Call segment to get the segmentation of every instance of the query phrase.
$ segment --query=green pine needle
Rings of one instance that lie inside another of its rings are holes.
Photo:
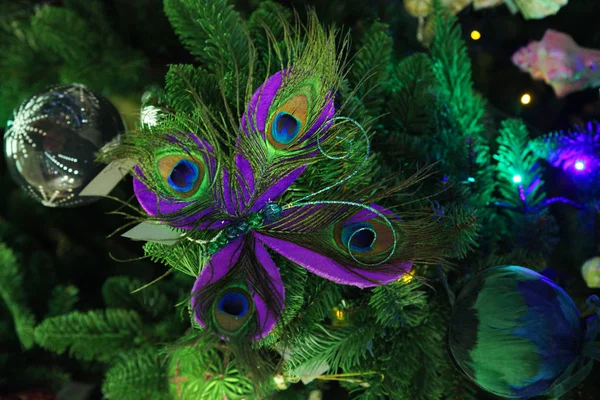
[[[248,28],[258,55],[264,58],[268,62],[271,50],[268,46],[273,45],[272,41],[279,43],[283,42],[286,30],[286,26],[292,22],[292,12],[288,9],[281,5],[272,1],[269,0],[260,2],[257,9],[253,11],[248,20]]]
[[[123,276],[114,276],[107,279],[102,288],[102,292],[106,306],[109,308],[121,308],[134,310],[147,317],[153,320],[158,320],[173,313],[174,309],[173,305],[161,289],[160,284],[152,285],[147,287],[140,291],[131,293],[145,285],[142,280]]]
[[[64,6],[43,5],[28,12],[32,14],[8,24],[0,24],[0,53],[4,54],[0,62],[0,81],[4,83],[0,89],[0,121],[4,122],[10,117],[10,113],[26,98],[47,87],[61,83],[71,84],[75,82],[84,84],[94,90],[114,93],[119,91],[128,92],[138,89],[144,75],[143,70],[147,63],[140,52],[126,45],[112,28],[99,0],[71,0],[65,2]]]
[[[25,295],[25,287],[22,272],[15,256],[10,248],[0,242],[0,296],[3,300],[12,315],[16,332],[24,348],[29,349],[34,346],[34,330],[36,323],[34,314],[29,309],[26,304]]]
[[[369,112],[370,116],[380,116],[384,100],[382,94],[388,79],[393,50],[393,40],[388,33],[389,27],[387,24],[376,21],[369,28],[361,40],[357,54],[353,61],[352,68],[349,74],[350,81],[354,87],[360,87],[359,94],[362,98],[362,102]]]
[[[367,347],[376,335],[378,327],[374,325],[339,327],[324,326],[316,324],[311,331],[295,339],[290,350],[290,359],[286,362],[285,367],[290,375],[298,376],[300,368],[304,371],[312,371],[326,362],[330,367],[329,373],[336,373],[340,368],[345,371],[351,371],[359,363],[362,358],[367,357]]]
[[[182,42],[194,56],[198,58],[210,72],[218,72],[219,77],[230,73],[229,79],[224,82],[226,86],[225,91],[238,110],[245,106],[245,102],[249,96],[251,88],[247,87],[256,55],[249,38],[244,22],[234,9],[232,5],[228,5],[226,0],[164,0],[164,9],[166,14]]]
[[[115,400],[167,400],[171,399],[168,386],[168,377],[165,359],[158,348],[150,347],[129,352],[122,354],[117,362],[108,370],[102,387],[102,391],[106,399]]]
[[[493,169],[484,119],[486,101],[473,89],[472,70],[466,44],[462,37],[461,29],[456,16],[446,15],[442,10],[439,1],[435,1],[436,34],[431,46],[431,55],[435,74],[438,82],[436,107],[437,113],[437,146],[433,148],[436,159],[446,160],[441,166],[445,173],[455,181],[463,181],[469,178],[475,179],[469,185],[472,195],[470,200],[474,206],[484,207],[490,200],[494,189]]]
[[[311,274],[309,274],[305,291],[305,302],[300,312],[302,316],[302,323],[309,327],[311,323],[318,323],[324,320],[329,314],[333,307],[337,306],[342,299],[342,290],[340,286],[332,282]]]
[[[142,322],[139,314],[134,311],[119,309],[107,309],[103,310],[90,311],[86,313],[76,312],[46,319],[35,328],[35,340],[41,347],[59,354],[67,352],[70,356],[82,360],[89,360],[108,361],[120,351],[135,346],[142,338]]]
[[[151,242],[147,242],[144,246],[145,254],[151,257],[152,261],[164,264],[178,271],[195,278],[199,275],[207,260],[205,250],[202,246],[196,244],[188,241],[181,241],[173,245],[168,245]]]
[[[79,300],[79,289],[73,285],[58,285],[53,290],[52,295],[49,301],[48,310],[46,317],[52,317],[68,313],[72,311],[75,305]]]
[[[498,162],[497,166],[498,186],[502,200],[517,208],[521,208],[524,204],[518,187],[522,186],[524,190],[525,202],[529,208],[534,208],[546,199],[543,189],[543,181],[541,177],[542,168],[530,144],[529,135],[525,124],[519,120],[507,120],[502,122],[502,126],[498,139],[499,147],[497,153],[494,157]],[[517,183],[513,180],[518,175],[522,180]]]
[[[396,329],[404,327],[410,328],[420,325],[429,314],[428,299],[424,291],[420,290],[421,284],[414,280],[408,283],[398,282],[394,282],[387,285],[376,287],[373,291],[368,305],[373,309],[377,323],[384,328],[391,328]]]
[[[260,391],[251,380],[243,375],[237,366],[237,362],[232,353],[220,347],[216,348],[212,345],[201,341],[195,345],[177,349],[172,354],[169,367],[169,379],[171,391],[173,398],[179,398],[183,400],[201,400],[224,399],[239,400],[243,399],[256,400],[255,394]],[[178,378],[184,379],[177,382]]]
[[[425,53],[417,53],[406,58],[394,67],[391,76],[391,100],[388,104],[390,115],[403,132],[413,135],[422,135],[430,131],[433,126],[433,115],[435,111],[435,96],[436,78],[431,60]]]
[[[196,67],[192,65],[170,65],[169,70],[165,78],[165,87],[170,107],[181,113],[191,113],[198,105],[198,101],[202,101],[205,104],[214,104],[216,99],[221,97],[216,76],[201,67]]]

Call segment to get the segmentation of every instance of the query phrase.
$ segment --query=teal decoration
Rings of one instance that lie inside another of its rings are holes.
[[[448,334],[448,345],[450,356],[456,367],[471,380],[485,390],[498,396],[513,399],[527,399],[542,395],[558,397],[572,389],[584,379],[592,368],[593,359],[598,359],[600,354],[598,343],[594,343],[598,330],[598,319],[600,315],[600,300],[595,296],[588,298],[588,306],[596,311],[596,315],[588,319],[586,325],[573,301],[565,291],[547,278],[529,269],[517,266],[499,266],[484,271],[472,278],[459,293],[454,303]]]

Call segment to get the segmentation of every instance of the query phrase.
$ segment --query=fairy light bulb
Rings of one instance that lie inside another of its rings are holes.
[[[399,282],[408,283],[412,281],[414,277],[414,272],[411,270],[400,278],[398,280]]]
[[[471,39],[475,41],[479,40],[481,37],[482,36],[480,32],[476,30],[473,30],[470,35]]]
[[[337,307],[334,307],[333,309],[335,317],[338,321],[343,321],[345,318],[345,312]]]
[[[522,104],[526,105],[531,103],[531,95],[527,93],[526,93],[522,95],[520,100]]]
[[[522,181],[522,177],[519,175],[514,175],[512,179],[514,183],[521,183]]]

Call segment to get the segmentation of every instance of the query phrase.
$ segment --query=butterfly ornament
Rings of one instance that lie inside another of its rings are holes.
[[[308,32],[308,38],[293,63],[270,76],[250,95],[234,129],[221,129],[221,120],[205,107],[199,107],[197,114],[185,117],[193,120],[194,129],[153,127],[147,132],[126,135],[120,147],[113,151],[113,158],[134,158],[137,163],[134,172],[134,192],[147,217],[184,233],[191,242],[197,241],[205,250],[207,261],[199,273],[191,292],[191,311],[197,324],[224,340],[239,338],[246,343],[267,337],[281,319],[285,302],[285,286],[273,256],[282,257],[316,275],[343,285],[367,288],[392,282],[409,272],[414,262],[428,261],[437,262],[441,256],[439,240],[428,240],[440,236],[440,226],[430,215],[416,222],[406,220],[375,202],[397,193],[397,188],[387,187],[385,182],[360,188],[349,187],[342,190],[342,185],[358,173],[368,158],[368,151],[362,163],[327,186],[301,197],[294,195],[293,185],[308,169],[319,168],[319,163],[347,161],[357,137],[369,141],[366,131],[350,117],[341,115],[334,102],[334,95],[340,86],[342,78],[340,55],[336,49],[335,35],[315,24]],[[341,146],[348,153],[324,150]],[[193,235],[199,232],[208,239],[196,240]]]

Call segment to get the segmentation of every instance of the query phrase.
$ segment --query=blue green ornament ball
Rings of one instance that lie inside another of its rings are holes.
[[[521,399],[567,391],[578,383],[589,373],[592,363],[588,358],[598,351],[597,344],[591,344],[597,332],[597,323],[586,326],[575,303],[564,290],[547,278],[529,269],[517,266],[500,266],[486,270],[472,278],[459,293],[454,304],[448,334],[448,346],[451,359],[459,370],[484,390],[503,398]]]

